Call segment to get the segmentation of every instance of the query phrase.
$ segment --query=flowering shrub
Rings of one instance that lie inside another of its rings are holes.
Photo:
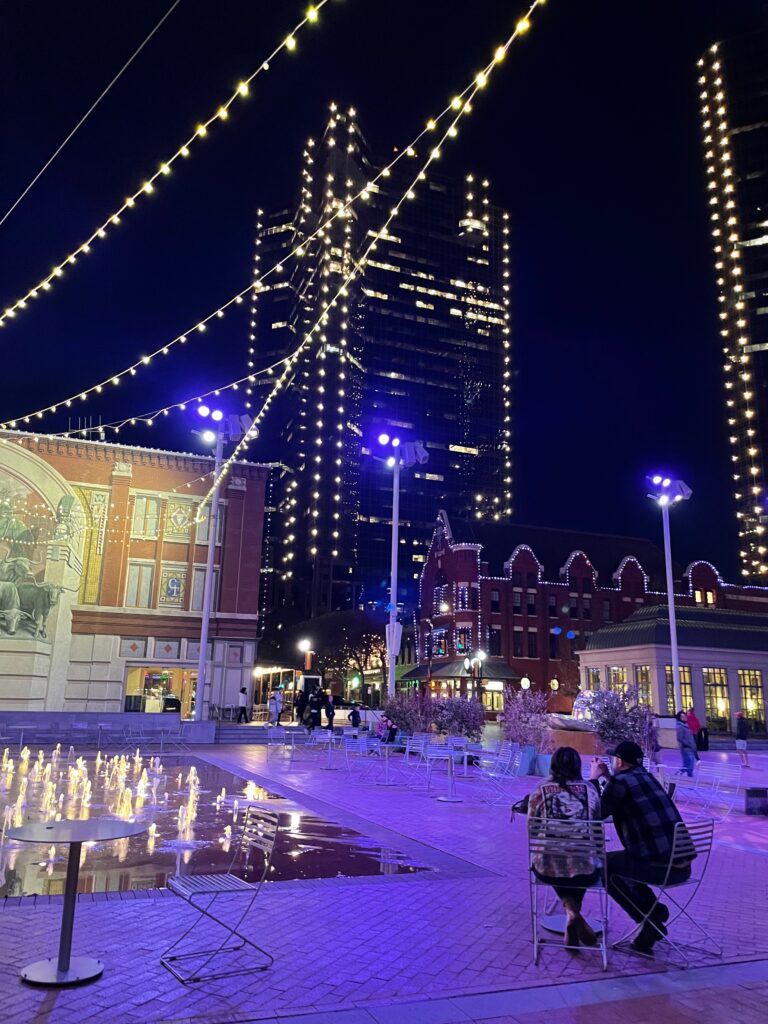
[[[548,695],[532,690],[512,690],[508,688],[505,693],[504,721],[503,725],[505,738],[510,741],[519,743],[521,747],[532,746],[539,752],[544,753],[552,748],[551,734],[548,725],[547,715]]]
[[[385,704],[383,714],[390,718],[397,727],[407,733],[431,731],[433,727],[440,733],[466,736],[472,740],[480,740],[485,723],[485,711],[480,701],[461,698],[432,698],[426,689],[410,693],[399,693]]]
[[[596,732],[607,748],[623,740],[630,740],[636,742],[648,753],[655,747],[657,729],[654,724],[652,711],[645,705],[638,703],[638,689],[630,688],[621,693],[609,690],[592,691],[589,695],[589,719]]]
[[[393,722],[397,728],[408,734],[430,731],[434,718],[433,701],[427,690],[418,690],[414,692],[402,692],[398,693],[386,703],[383,709],[383,714]]]
[[[465,736],[471,740],[480,741],[485,724],[485,711],[481,702],[474,699],[454,698],[432,700],[434,711],[433,720],[438,732],[458,736]]]

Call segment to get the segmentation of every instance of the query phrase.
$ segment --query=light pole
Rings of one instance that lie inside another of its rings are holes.
[[[428,454],[421,442],[407,442],[401,447],[399,438],[381,432],[378,438],[378,443],[384,447],[391,446],[395,453],[386,459],[387,466],[393,469],[392,527],[391,536],[390,599],[388,607],[389,619],[386,629],[386,640],[388,663],[388,678],[387,691],[390,698],[395,696],[395,660],[399,652],[402,635],[402,626],[397,620],[397,601],[399,522],[400,470],[402,466],[409,468],[417,463],[423,466],[428,460]]]
[[[473,682],[473,687],[477,686],[479,698],[482,702],[482,673],[483,663],[486,658],[486,652],[479,650],[470,656],[464,659],[464,663],[465,669],[469,671]]]
[[[217,409],[212,410],[204,405],[199,405],[196,410],[203,419],[209,418],[215,424],[214,428],[194,432],[207,444],[214,444],[214,483],[209,514],[208,547],[204,582],[199,656],[195,708],[195,721],[201,721],[203,717],[207,663],[207,652],[214,579],[214,565],[219,516],[220,478],[225,440],[239,441],[245,433],[252,430],[252,422],[249,417],[230,416],[224,423],[224,413]]]
[[[679,712],[682,708],[682,704],[674,597],[669,516],[670,506],[690,498],[693,491],[681,480],[675,480],[659,473],[645,477],[650,490],[648,496],[657,502],[662,512],[666,578],[670,631],[670,640],[675,710]]]

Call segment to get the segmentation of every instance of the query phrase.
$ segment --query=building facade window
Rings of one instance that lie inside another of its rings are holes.
[[[652,707],[651,679],[651,670],[649,665],[637,665],[635,668],[635,686],[638,692],[638,703],[646,705],[648,707]]]
[[[625,693],[628,683],[628,672],[626,666],[609,666],[607,672],[608,689],[618,693]]]
[[[197,512],[201,516],[200,520],[197,524],[196,543],[203,544],[207,544],[209,539],[210,513],[210,502]],[[224,528],[226,512],[226,505],[221,503],[218,510],[217,533],[216,544],[221,545],[224,534]]]
[[[125,607],[140,608],[148,608],[152,606],[152,594],[154,575],[154,565],[149,563],[128,562],[128,569],[125,602]]]
[[[522,575],[520,571],[512,571],[512,582],[513,586],[518,587],[522,587]]]
[[[523,635],[522,630],[516,628],[513,632],[513,657],[519,658],[523,657]]]
[[[608,622],[612,621],[612,615],[611,602],[608,600],[603,600],[603,617],[604,621]]]
[[[582,600],[582,618],[590,619],[592,614],[592,609],[591,598],[584,597]]]
[[[456,652],[459,654],[465,654],[469,652],[471,648],[471,626],[464,625],[457,627],[456,634]]]
[[[489,632],[489,654],[496,657],[501,656],[502,651],[501,642],[501,628],[491,628]]]
[[[498,613],[500,610],[500,590],[492,590],[490,600],[490,611],[493,613]]]
[[[586,671],[586,688],[590,691],[598,691],[601,687],[601,674],[599,668],[588,668]]]
[[[535,588],[538,583],[538,576],[536,572],[527,572],[527,582],[526,584],[528,588]]]
[[[691,666],[680,665],[679,670],[681,690],[681,696],[683,704],[683,708],[679,709],[675,709],[673,673],[671,664],[665,667],[665,673],[667,704],[667,711],[671,714],[675,714],[677,710],[687,710],[693,706],[693,694]]]
[[[136,495],[134,503],[132,529],[132,536],[153,539],[158,537],[160,514],[160,499],[155,497]]]
[[[538,657],[537,648],[537,632],[533,630],[530,630],[527,635],[527,656],[534,659]]]
[[[557,617],[558,612],[557,609],[557,597],[554,595],[548,595],[548,617]]]
[[[457,606],[459,610],[467,610],[469,606],[469,593],[468,595],[469,588],[465,583],[458,586],[457,595]]]
[[[196,566],[193,570],[193,582],[190,606],[190,610],[195,611],[202,611],[206,571],[205,567]],[[213,579],[211,605],[212,612],[218,610],[219,571],[218,567],[214,567],[213,572]]]
[[[513,614],[518,615],[522,613],[522,593],[519,591],[513,591]]]
[[[748,720],[753,731],[758,732],[766,732],[766,727],[764,694],[762,680],[762,671],[754,669],[739,669],[738,673],[741,702],[741,709]]]
[[[713,732],[728,732],[731,728],[730,703],[728,690],[727,669],[714,667],[716,668],[702,668],[705,702],[705,711],[708,727]]]
[[[536,615],[536,595],[535,591],[529,591],[527,595],[527,615]]]
[[[556,660],[560,658],[560,652],[559,635],[551,632],[549,634],[549,659]]]
[[[432,634],[432,642],[433,646],[432,651],[434,657],[443,657],[447,656],[447,647],[446,632],[443,628],[442,630],[435,630]]]

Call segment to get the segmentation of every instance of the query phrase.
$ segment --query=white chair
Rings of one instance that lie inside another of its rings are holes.
[[[706,874],[710,859],[714,833],[714,821],[708,817],[679,822],[675,825],[672,846],[663,880],[659,883],[643,883],[656,891],[656,898],[639,923],[634,923],[627,933],[613,944],[614,948],[626,949],[631,941],[651,919],[652,927],[655,910],[662,902],[670,908],[670,915],[663,923],[658,942],[666,941],[674,954],[670,961],[673,965],[686,968],[698,963],[704,958],[721,958],[722,950],[711,938],[705,927],[690,913],[690,907]],[[703,941],[693,943],[671,938],[668,933],[674,923],[683,919]],[[682,881],[674,881],[674,867],[690,863],[690,875]],[[633,904],[638,913],[642,913],[641,909]]]
[[[551,885],[540,878],[533,872],[533,865],[537,859],[543,860],[564,858],[599,865],[599,875],[594,885],[586,889],[585,893],[596,895],[599,907],[597,916],[599,927],[596,931],[598,939],[596,946],[578,946],[580,950],[600,952],[603,971],[608,969],[608,927],[609,905],[606,881],[606,865],[605,832],[603,822],[588,820],[568,820],[541,818],[528,818],[529,879],[534,953],[534,964],[538,964],[542,948],[572,949],[577,947],[565,946],[562,939],[553,939],[542,933],[542,920],[547,914],[547,903],[552,890]]]
[[[523,756],[520,750],[514,751],[510,750],[497,757],[495,761],[486,766],[480,768],[475,778],[481,785],[486,787],[482,799],[489,803],[494,804],[510,799],[510,787],[518,781]]]
[[[686,776],[677,776],[676,781],[678,782],[677,799],[678,804],[693,804],[701,814],[710,814],[716,806],[724,819],[733,808],[740,791],[742,772],[741,766],[710,764],[699,763],[692,781]]]
[[[266,970],[275,962],[272,956],[241,932],[241,928],[268,874],[278,833],[278,814],[250,804],[245,811],[242,826],[229,869],[225,873],[176,875],[168,879],[168,889],[198,911],[198,915],[188,929],[166,949],[160,958],[162,965],[184,984]],[[182,945],[204,917],[221,928],[225,935],[216,947],[179,953],[172,952]],[[254,965],[245,965],[229,969],[207,970],[217,956],[242,950],[246,945],[266,959]],[[245,901],[245,908],[233,924],[225,921],[214,912],[218,900],[226,897],[239,898]],[[186,959],[201,962],[187,974],[175,966]],[[246,878],[234,873],[239,861]],[[235,937],[238,941],[233,945],[228,945]]]

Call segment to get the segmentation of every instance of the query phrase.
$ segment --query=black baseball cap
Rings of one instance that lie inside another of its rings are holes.
[[[636,743],[632,741],[622,741],[613,748],[608,751],[608,755],[616,757],[627,763],[641,766],[643,758],[643,752],[641,747]]]

